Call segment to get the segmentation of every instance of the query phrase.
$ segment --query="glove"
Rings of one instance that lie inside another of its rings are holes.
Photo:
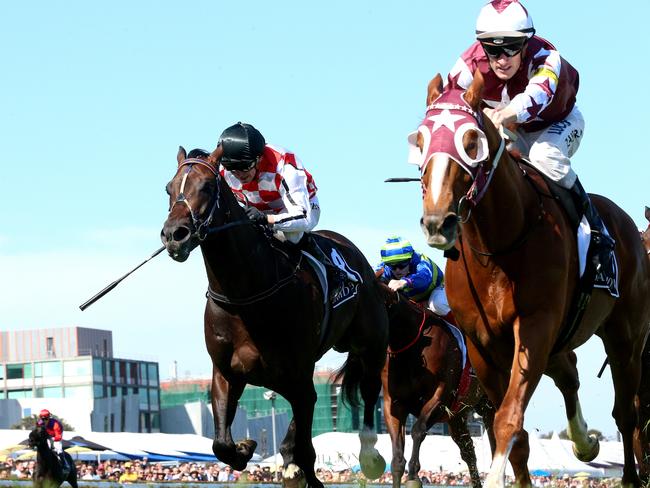
[[[250,206],[245,209],[246,214],[251,221],[256,224],[261,225],[268,225],[268,220],[266,214],[265,214],[257,208],[253,206]]]

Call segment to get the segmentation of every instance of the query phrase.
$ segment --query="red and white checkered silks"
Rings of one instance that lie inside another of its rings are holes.
[[[242,200],[247,200],[249,204],[254,206],[263,211],[277,214],[287,209],[282,196],[287,190],[281,187],[283,179],[282,173],[285,165],[290,165],[306,174],[307,181],[308,201],[316,196],[317,188],[311,174],[304,169],[300,160],[292,153],[282,148],[266,144],[258,169],[258,177],[249,183],[243,184],[230,172],[221,167],[220,172],[236,196],[243,196]]]

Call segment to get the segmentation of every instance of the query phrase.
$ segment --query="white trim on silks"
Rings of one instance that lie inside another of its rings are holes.
[[[588,221],[584,215],[578,227],[577,234],[577,242],[579,262],[579,277],[583,276],[586,266],[586,258],[591,238],[591,230]]]

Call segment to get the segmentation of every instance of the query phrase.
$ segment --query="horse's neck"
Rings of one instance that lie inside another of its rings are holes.
[[[471,246],[485,252],[497,252],[512,246],[522,234],[529,223],[528,219],[533,218],[532,213],[533,206],[538,206],[538,198],[532,186],[526,181],[516,163],[507,153],[502,159],[483,198],[472,211],[472,215],[463,228],[463,238],[469,241]]]
[[[215,291],[238,297],[253,294],[265,286],[274,284],[278,277],[276,255],[267,239],[251,226],[239,226],[220,233],[202,243],[201,248],[210,286]],[[251,280],[255,283],[251,287]]]
[[[396,309],[395,319],[390,319],[389,342],[392,348],[401,346],[404,342],[409,341],[419,333],[420,329],[424,327],[422,322],[426,320],[425,310],[422,307],[410,301],[402,295],[395,305]]]

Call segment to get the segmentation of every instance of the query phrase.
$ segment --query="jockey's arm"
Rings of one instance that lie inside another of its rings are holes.
[[[514,97],[506,107],[510,113],[516,115],[516,119],[511,122],[523,123],[534,118],[550,104],[555,94],[559,81],[562,63],[562,59],[558,51],[553,50],[548,52],[545,56],[535,57],[534,64],[532,67],[532,74],[524,91]]]
[[[58,442],[62,440],[63,429],[61,423],[57,421],[54,421],[52,427],[53,434],[52,437],[53,441]]]
[[[269,215],[269,220],[274,230],[289,232],[307,232],[314,228],[317,222],[313,222],[306,175],[304,171],[296,168],[292,165],[286,164],[283,169],[282,174],[282,181],[280,187],[280,191],[283,203],[285,208],[279,213]]]
[[[432,270],[430,264],[423,260],[417,265],[415,272],[409,275],[404,278],[407,282],[407,286],[411,288],[418,289],[422,289],[428,287],[432,280],[433,276]]]

